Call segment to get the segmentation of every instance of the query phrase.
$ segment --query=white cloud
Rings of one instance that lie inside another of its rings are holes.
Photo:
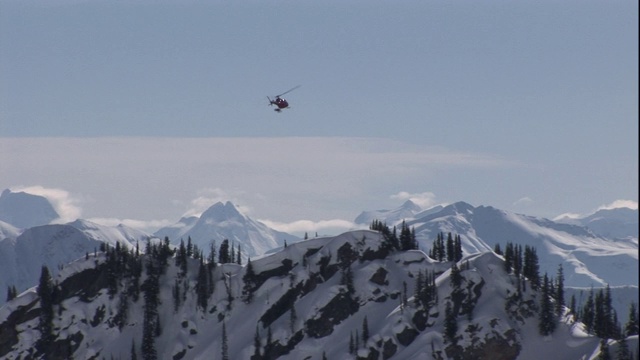
[[[435,194],[431,192],[415,193],[404,192],[400,192],[389,197],[394,200],[399,200],[403,201],[410,200],[422,208],[427,209],[437,205],[436,198]]]
[[[607,205],[603,205],[598,208],[598,210],[609,209],[621,208],[638,209],[638,203],[637,201],[629,200],[615,200],[615,201]]]
[[[65,223],[73,221],[81,217],[82,210],[78,204],[79,200],[72,197],[68,191],[54,188],[47,188],[43,186],[35,185],[37,186],[18,186],[9,188],[13,192],[23,192],[34,195],[45,197],[51,204],[60,217],[60,218],[54,221],[56,223]]]

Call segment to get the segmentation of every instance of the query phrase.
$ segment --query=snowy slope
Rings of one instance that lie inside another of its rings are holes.
[[[202,359],[221,358],[223,350],[223,328],[226,332],[229,359],[251,359],[257,349],[262,355],[254,359],[320,359],[324,353],[328,359],[354,359],[354,354],[349,353],[350,338],[358,337],[357,358],[414,359],[447,358],[457,354],[476,359],[587,359],[597,352],[598,339],[585,333],[580,323],[574,323],[571,316],[562,317],[555,333],[544,338],[538,334],[536,308],[540,295],[527,286],[520,299],[513,296],[517,292],[514,275],[505,273],[502,257],[490,252],[469,255],[458,263],[462,278],[461,286],[456,288],[451,281],[451,263],[436,263],[420,251],[389,251],[380,233],[369,231],[353,231],[334,237],[318,238],[289,245],[280,252],[251,262],[256,276],[253,301],[243,302],[244,277],[249,265],[220,264],[212,271],[214,287],[205,310],[196,307],[196,289],[199,261],[191,258],[186,276],[182,278],[172,259],[160,277],[160,305],[157,310],[160,326],[152,343],[160,359]],[[144,296],[135,301],[121,293],[110,297],[105,288],[95,290],[88,297],[81,278],[91,275],[100,280],[104,255],[87,259],[82,258],[65,268],[55,279],[65,290],[54,323],[58,354],[71,351],[74,358],[130,358],[131,348],[141,358]],[[39,304],[35,291],[28,291],[0,309],[0,331],[16,330],[0,342],[0,359],[16,359],[32,352],[39,337],[37,311]],[[438,300],[427,309],[415,302],[414,289],[418,272],[435,274],[435,287]],[[443,335],[447,303],[456,305],[457,345]],[[114,324],[114,317],[124,300],[128,305],[126,325],[120,328]],[[187,289],[180,305],[175,309],[172,294],[175,283]],[[344,283],[344,274],[350,271],[353,276],[353,291]],[[628,340],[631,350],[638,346],[636,337]],[[362,340],[365,318],[369,337]],[[297,315],[292,321],[292,307]],[[123,286],[129,279],[121,279]]]
[[[291,243],[299,240],[298,237],[271,229],[261,222],[256,221],[241,213],[233,203],[229,202],[224,203],[218,202],[210,207],[199,217],[190,217],[181,219],[177,224],[158,230],[154,235],[160,238],[168,237],[173,244],[179,244],[181,239],[186,242],[190,236],[193,243],[207,254],[213,241],[218,246],[226,239],[237,246],[241,246],[243,258],[260,256],[269,250],[283,246],[285,241]]]
[[[78,220],[68,224],[38,226],[26,230],[18,236],[0,241],[0,289],[5,289],[9,286],[16,286],[18,291],[22,291],[37,284],[37,280],[40,275],[41,267],[45,264],[54,275],[68,263],[95,251],[103,242],[115,248],[117,243],[131,250],[139,242],[142,249],[150,235],[124,226],[111,227],[103,226],[84,220]],[[0,304],[5,303],[4,295],[0,300]]]
[[[561,217],[555,221],[578,225],[588,228],[593,232],[604,237],[625,239],[626,238],[638,238],[639,223],[638,221],[639,217],[637,209],[623,208],[616,208],[612,209],[601,209],[592,214],[579,218]]]
[[[566,286],[638,285],[638,239],[610,239],[596,234],[581,226],[559,223],[546,219],[512,213],[485,206],[474,207],[464,202],[458,202],[445,207],[441,211],[406,222],[414,228],[421,248],[425,250],[431,249],[434,240],[439,232],[457,234],[461,237],[463,252],[469,254],[491,250],[498,243],[503,249],[507,242],[536,247],[542,273],[546,272],[552,276],[556,274],[559,264],[563,264]]]

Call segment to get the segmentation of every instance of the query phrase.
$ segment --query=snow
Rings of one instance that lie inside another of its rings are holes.
[[[215,289],[206,312],[196,309],[195,292],[189,291],[184,302],[175,312],[171,292],[179,271],[172,260],[161,280],[160,305],[159,310],[162,332],[154,343],[161,358],[170,358],[184,351],[184,359],[217,358],[221,352],[222,324],[227,328],[230,359],[248,359],[253,353],[253,337],[257,330],[264,346],[268,330],[259,320],[291,287],[307,282],[317,270],[320,259],[331,255],[330,264],[337,264],[337,250],[347,243],[357,252],[378,248],[382,241],[381,235],[374,231],[360,230],[345,233],[334,237],[318,238],[291,244],[277,253],[252,260],[255,272],[260,273],[281,267],[286,259],[291,260],[292,267],[288,273],[268,278],[256,292],[253,301],[247,304],[242,301],[242,278],[247,267],[234,264],[220,264],[214,272]],[[367,319],[370,337],[367,342],[360,341],[359,356],[368,357],[370,347],[392,340],[398,347],[393,359],[431,359],[434,352],[444,353],[448,343],[442,335],[445,303],[451,297],[450,263],[433,262],[421,250],[392,253],[384,259],[352,262],[351,266],[354,276],[355,295],[358,299],[358,311],[337,323],[329,335],[317,338],[307,335],[287,354],[279,359],[318,359],[324,351],[329,359],[353,359],[348,352],[350,336],[362,335],[362,322]],[[477,341],[505,333],[510,329],[516,329],[516,340],[522,347],[518,360],[547,358],[586,359],[596,353],[599,339],[585,333],[581,324],[574,323],[571,316],[564,316],[555,333],[545,337],[538,335],[536,316],[515,320],[505,309],[505,300],[516,291],[514,276],[505,272],[502,257],[491,252],[467,255],[458,264],[465,283],[484,284],[470,320],[464,315],[458,316],[460,345],[465,348]],[[128,324],[120,330],[108,324],[108,320],[117,311],[120,296],[109,297],[104,288],[95,299],[86,303],[74,297],[63,300],[61,313],[54,321],[61,340],[79,332],[83,334],[82,342],[74,354],[75,358],[103,357],[128,358],[133,341],[140,348],[142,335],[143,300],[130,304]],[[439,302],[430,312],[430,325],[407,346],[399,345],[396,337],[406,329],[414,327],[412,318],[416,312],[412,297],[416,273],[427,270],[435,272]],[[320,317],[320,310],[336,296],[345,292],[339,272],[319,283],[311,292],[300,294],[295,303],[298,319],[294,324],[294,332],[303,329],[305,322]],[[39,336],[36,319],[19,325],[20,342],[6,359],[14,359],[31,349]],[[67,265],[56,275],[55,280],[59,282],[104,260],[104,256],[91,254],[87,260],[83,257]],[[286,345],[292,336],[288,310],[269,325],[274,340]],[[16,309],[36,299],[36,292],[32,288],[0,309],[0,324]],[[195,287],[198,261],[191,258],[186,279],[191,289]],[[381,267],[386,270],[388,285],[380,285],[369,281]],[[401,307],[401,294],[404,283],[407,287],[408,307]],[[96,314],[104,308],[105,318],[98,324],[90,324]],[[529,289],[523,293],[524,299],[537,301],[537,294]],[[228,310],[226,280],[235,299]],[[375,291],[387,296],[385,301],[376,301]],[[302,264],[303,255],[307,255],[307,267]],[[475,328],[473,339],[470,330]]]

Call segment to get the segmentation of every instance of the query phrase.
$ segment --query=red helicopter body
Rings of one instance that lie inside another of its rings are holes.
[[[272,100],[271,98],[267,96],[267,97],[269,101],[269,105],[275,105],[277,109],[273,109],[277,112],[281,112],[284,109],[289,108],[289,104],[287,100],[281,97],[282,96],[300,87],[300,85],[297,86],[281,94],[275,96],[275,99]]]

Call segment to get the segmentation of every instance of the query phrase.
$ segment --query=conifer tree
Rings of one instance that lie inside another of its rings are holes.
[[[421,269],[420,268],[416,277],[416,280],[414,288],[414,303],[417,307],[421,302],[424,290],[423,287],[425,282],[424,280],[424,276]]]
[[[354,354],[355,350],[354,343],[353,332],[350,332],[349,349],[349,354]]]
[[[577,313],[576,302],[575,294],[572,294],[569,307],[571,314],[572,314],[577,317]]]
[[[12,300],[17,297],[17,291],[15,287],[16,286],[7,286],[7,296],[6,301],[8,302]]]
[[[181,287],[178,279],[176,278],[174,282],[174,285],[172,289],[172,293],[174,308],[174,312],[177,312],[180,306],[180,303],[182,299],[181,292]]]
[[[624,335],[628,337],[629,336],[638,335],[639,333],[638,311],[637,306],[635,302],[631,302],[629,308],[628,319],[625,325],[624,330]]]
[[[365,314],[362,325],[362,335],[363,345],[364,343],[365,345],[369,338],[369,333],[368,320],[366,315]]]
[[[629,348],[626,338],[623,335],[618,341],[618,347],[616,353],[616,360],[633,360],[633,357]]]
[[[209,291],[208,288],[209,281],[208,280],[208,272],[202,260],[201,259],[200,263],[196,285],[196,290],[197,304],[201,309],[202,311],[206,311],[208,304]]]
[[[48,268],[44,264],[41,268],[41,274],[37,291],[40,301],[41,309],[38,328],[39,328],[41,334],[40,338],[36,344],[36,349],[41,353],[48,354],[50,347],[53,343],[54,334],[53,333],[53,321],[54,317],[53,302],[53,285],[51,276]]]
[[[231,258],[229,250],[229,239],[224,239],[220,246],[219,255],[219,263],[224,264],[231,262]]]
[[[137,360],[137,356],[135,343],[135,339],[132,339],[132,343],[131,347],[130,356],[131,360]]]
[[[605,337],[610,338],[618,338],[617,333],[619,329],[619,324],[617,324],[617,316],[613,307],[612,303],[611,290],[609,284],[607,284],[604,291],[603,303],[605,315],[605,327],[604,325],[605,333]]]
[[[261,342],[258,325],[256,323],[256,329],[254,337],[254,353],[253,358],[258,359],[262,358],[261,357]]]
[[[523,274],[529,281],[533,290],[537,290],[540,284],[539,267],[538,258],[537,253],[535,248],[525,245],[524,254]]]
[[[512,272],[513,263],[514,259],[514,248],[513,243],[509,242],[506,245],[505,249],[504,258],[505,258],[504,267],[505,272],[510,273]]]
[[[246,266],[245,273],[243,276],[243,292],[242,290],[243,298],[244,303],[251,303],[255,289],[256,284],[255,283],[257,279],[255,272],[254,272],[252,263],[250,258],[249,258]]]
[[[451,302],[447,301],[445,308],[444,330],[444,334],[445,338],[450,342],[455,345],[457,342],[457,336],[458,326],[457,322],[456,315],[453,310]]]
[[[451,267],[450,278],[451,285],[454,289],[454,291],[460,288],[463,279],[459,269],[456,263],[454,262]]]
[[[114,320],[120,330],[121,330],[127,322],[128,318],[128,310],[129,306],[127,293],[123,291],[120,293],[118,306],[118,310]]]
[[[148,272],[148,276],[142,286],[145,302],[144,306],[143,321],[142,355],[144,360],[156,360],[158,357],[155,345],[155,335],[157,331],[157,326],[158,314],[157,310],[158,304],[159,286],[157,274],[153,271],[153,266],[150,266]]]
[[[605,307],[604,292],[600,288],[595,296],[594,307],[594,334],[602,339],[607,338],[607,319]]]
[[[514,246],[513,270],[516,277],[520,277],[520,276],[522,272],[523,259],[522,254],[522,249],[521,245],[518,244]]]
[[[446,257],[448,262],[450,262],[454,261],[455,257],[455,249],[453,240],[451,232],[449,232],[447,236],[446,245]]]
[[[540,335],[545,336],[552,334],[555,330],[556,324],[553,305],[551,301],[551,294],[553,288],[548,278],[547,274],[545,274],[543,280],[541,289],[538,324],[539,331]]]
[[[188,263],[187,258],[187,251],[183,240],[181,238],[180,244],[176,258],[176,264],[180,269],[180,276],[184,277],[187,273],[187,267]]]
[[[503,255],[503,252],[502,251],[499,243],[496,243],[494,247],[494,252],[499,255]]]
[[[188,239],[186,249],[186,254],[189,258],[193,257],[193,244],[190,236],[188,236]]]
[[[597,358],[595,359],[600,360],[612,360],[609,350],[608,341],[605,339],[601,339],[600,342],[600,352]]]
[[[559,264],[557,272],[555,290],[554,299],[555,297],[555,312],[557,316],[562,315],[562,310],[565,304],[564,295],[564,277],[562,264]]]
[[[294,334],[295,332],[295,328],[297,320],[297,314],[295,304],[295,302],[294,301],[291,305],[290,312],[290,317],[289,322],[291,334]]]
[[[223,319],[222,330],[222,339],[221,356],[222,360],[229,360],[228,341],[227,333],[226,328],[226,323]]]
[[[591,288],[589,294],[581,312],[581,317],[582,321],[585,325],[586,328],[589,333],[594,333],[594,322],[595,318],[594,307],[594,290],[595,289]]]
[[[444,242],[444,234],[441,232],[437,238],[436,240],[437,242],[437,248],[436,259],[441,262],[445,261],[446,257],[446,250]]]
[[[264,347],[264,351],[263,356],[266,359],[271,359],[272,355],[273,344],[272,343],[272,335],[271,326],[268,326],[267,331],[267,336],[266,343]]]
[[[462,249],[461,238],[459,234],[458,233],[455,237],[454,242],[454,261],[460,261],[463,257],[463,253]]]

